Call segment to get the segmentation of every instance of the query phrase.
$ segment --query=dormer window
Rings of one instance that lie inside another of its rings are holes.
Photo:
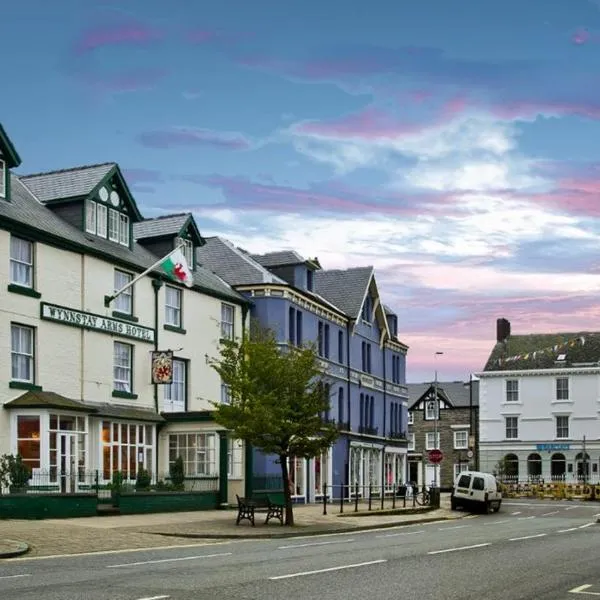
[[[307,290],[312,292],[313,291],[314,281],[314,276],[313,271],[309,269],[308,271],[307,269]]]
[[[194,267],[194,259],[193,261],[194,254],[194,250],[192,241],[182,238],[177,238],[176,242],[176,246],[184,245],[181,250],[185,257],[188,265],[192,271]]]
[[[366,322],[370,323],[372,319],[372,300],[370,296],[367,296],[365,299],[363,304],[361,318]]]
[[[114,208],[110,208],[105,204],[100,201],[88,200],[86,204],[86,232],[122,245],[129,247],[130,241],[130,220],[128,215]]]
[[[6,198],[6,190],[7,170],[5,161],[0,158],[0,197]]]

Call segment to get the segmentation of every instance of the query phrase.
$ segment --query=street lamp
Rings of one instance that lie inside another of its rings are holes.
[[[434,355],[435,374],[434,389],[434,442],[435,446],[439,451],[438,434],[438,423],[440,407],[439,405],[438,386],[437,357],[444,354],[440,351],[436,351]],[[433,487],[438,488],[438,478],[439,462],[434,467],[434,478]]]

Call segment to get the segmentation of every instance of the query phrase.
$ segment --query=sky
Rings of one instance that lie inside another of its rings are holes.
[[[24,160],[19,174],[111,161],[119,163],[145,216],[192,210],[203,235],[222,235],[253,253],[292,248],[307,257],[318,257],[324,269],[373,265],[383,301],[399,314],[399,338],[408,345],[407,381],[432,381],[436,365],[440,379],[462,379],[482,369],[495,340],[496,318],[509,318],[513,334],[600,330],[600,0],[439,0],[358,2],[270,0],[211,2],[136,0],[21,0],[3,5],[0,21],[0,52],[4,73],[0,87],[0,119]]]

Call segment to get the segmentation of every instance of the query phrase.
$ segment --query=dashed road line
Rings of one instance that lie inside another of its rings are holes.
[[[457,525],[459,526],[442,527],[437,529],[440,531],[450,530],[454,530],[463,528],[470,527],[469,525]]]
[[[425,532],[425,530],[419,530],[421,531],[403,532],[385,534],[374,536],[377,538],[397,537],[398,536],[413,535],[420,534]]]
[[[426,554],[433,555],[452,552],[465,550],[484,547],[492,545],[490,543],[483,543],[474,545],[458,547],[439,550],[434,551],[430,551]]]
[[[556,531],[559,533],[562,533],[574,531],[578,530],[578,527],[574,527],[572,528],[564,529]]]
[[[269,577],[269,580],[278,580],[291,578],[315,574],[330,572],[347,569],[355,568],[384,563],[388,561],[385,559],[381,559],[377,560],[371,561],[366,562],[327,568],[323,569],[301,572],[294,573],[290,574]]]
[[[542,516],[549,516],[554,514],[558,514],[560,512],[558,511],[553,511],[546,513],[542,514]]]
[[[533,515],[534,516],[520,517],[516,520],[525,520],[534,519],[537,517]]]
[[[508,519],[504,519],[506,520],[502,520],[490,522],[485,523],[483,524],[488,526],[491,525],[497,525],[509,522],[510,520]]]
[[[596,596],[600,596],[600,592],[593,592],[587,591],[591,586],[592,588],[592,584],[585,584],[580,586],[579,586],[570,590],[569,589],[569,593],[580,594],[592,595]]]
[[[320,542],[309,543],[279,546],[278,549],[287,549],[300,548],[312,546],[319,546],[335,544],[340,544],[354,542],[354,539],[342,539],[344,540],[339,540]]]
[[[31,574],[14,574],[16,575],[12,575],[0,576],[0,580],[17,578],[29,577],[33,575]]]
[[[513,516],[521,514],[522,511],[517,511],[510,514]]]
[[[229,556],[233,554],[230,552],[228,553],[221,553],[205,555],[192,556],[153,560],[136,562],[132,563],[125,563],[113,565],[107,565],[106,568],[125,568],[129,567],[145,565],[150,564],[155,564],[193,560],[216,557]]]
[[[583,525],[582,525],[578,527],[578,529],[582,529],[595,525],[595,523],[588,523]]]
[[[165,600],[171,597],[172,596],[166,595],[158,595],[160,596],[146,597],[138,599],[139,600]]]
[[[510,538],[509,541],[518,541],[531,539],[536,538],[544,537],[548,534],[544,533],[540,533],[542,534],[537,534],[526,536],[519,537],[515,538]]]

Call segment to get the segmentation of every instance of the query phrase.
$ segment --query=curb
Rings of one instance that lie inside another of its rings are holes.
[[[5,559],[17,557],[22,555],[26,553],[30,550],[30,546],[27,543],[14,540],[0,540],[2,542],[6,542],[10,545],[14,546],[14,550],[4,551],[0,551],[0,559]]]
[[[413,521],[392,522],[374,525],[361,525],[354,527],[344,527],[333,529],[327,529],[316,531],[296,531],[281,533],[262,533],[253,535],[235,534],[210,534],[146,532],[138,532],[147,534],[186,539],[244,539],[248,540],[257,539],[284,539],[288,538],[351,533],[355,532],[399,527],[431,523],[436,522],[460,520],[470,515],[470,513],[460,517],[434,517]]]

